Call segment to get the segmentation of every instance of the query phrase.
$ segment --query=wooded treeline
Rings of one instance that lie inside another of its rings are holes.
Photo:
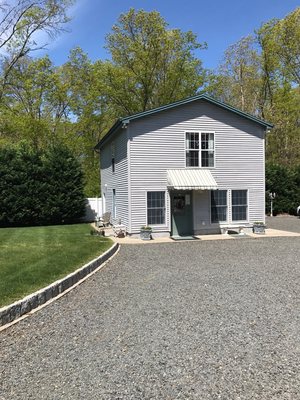
[[[267,135],[267,158],[269,162],[291,167],[300,164],[300,7],[281,20],[273,20],[263,24],[257,31],[229,47],[225,53],[223,62],[216,71],[205,70],[201,61],[201,51],[206,51],[206,43],[200,43],[192,32],[183,32],[179,29],[171,29],[159,13],[131,10],[121,16],[106,38],[106,46],[109,56],[108,60],[91,61],[81,48],[71,49],[68,61],[60,66],[55,66],[49,57],[34,58],[31,49],[37,48],[32,31],[45,31],[53,37],[61,32],[67,21],[66,9],[73,2],[65,0],[41,0],[37,1],[19,0],[17,8],[3,6],[0,24],[0,47],[2,51],[0,99],[0,146],[15,144],[25,141],[38,150],[60,142],[68,147],[81,163],[85,178],[85,192],[87,196],[99,196],[99,156],[92,150],[116,118],[152,108],[190,96],[203,91],[216,98],[273,123],[275,128]]]

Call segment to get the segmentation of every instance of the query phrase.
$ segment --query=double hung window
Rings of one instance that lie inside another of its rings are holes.
[[[211,221],[212,223],[225,222],[227,221],[227,190],[217,190],[215,191],[211,191]]]
[[[247,219],[248,199],[248,197],[247,190],[232,190],[232,221],[246,221]]]
[[[165,192],[163,191],[156,191],[152,192],[147,192],[147,224],[150,225],[158,225],[165,224]]]
[[[186,135],[186,166],[189,167],[198,167],[199,165],[199,133],[195,132],[187,132]]]
[[[201,132],[203,133],[195,132],[186,132],[186,167],[214,167],[214,133],[208,132]]]

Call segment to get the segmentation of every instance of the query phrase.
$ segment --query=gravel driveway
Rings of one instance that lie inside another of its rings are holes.
[[[293,232],[300,233],[300,218],[299,218],[295,216],[277,216],[275,217],[267,217],[266,220],[266,224],[268,228],[289,231]]]
[[[163,244],[123,246],[118,254],[102,271],[56,302],[0,334],[0,400],[37,399],[57,400],[124,399],[200,399],[249,399],[300,400],[300,238],[268,238],[255,240],[245,238],[223,241],[199,241]]]

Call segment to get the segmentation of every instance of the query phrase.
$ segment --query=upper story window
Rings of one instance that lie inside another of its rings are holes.
[[[208,132],[186,132],[186,167],[214,167],[215,150],[214,149],[214,133]]]

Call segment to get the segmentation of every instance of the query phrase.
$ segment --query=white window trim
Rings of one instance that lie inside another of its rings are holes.
[[[214,226],[219,226],[223,224],[228,224],[229,222],[229,210],[230,206],[229,201],[229,189],[223,188],[225,189],[221,188],[218,190],[225,190],[226,192],[227,209],[226,216],[226,221],[212,222],[212,214],[211,209],[212,209],[211,204],[212,192],[214,191],[210,190],[209,202],[210,218],[210,224]]]
[[[230,189],[231,191],[231,202],[230,206],[231,216],[231,222],[234,226],[234,224],[245,223],[249,223],[249,189],[247,188],[233,188],[235,189]],[[246,191],[247,193],[247,219],[245,220],[233,220],[232,217],[232,206],[233,208],[232,201],[232,191]]]
[[[162,227],[167,228],[167,204],[166,191],[165,189],[157,188],[159,189],[154,188],[150,190],[147,190],[145,193],[146,215],[146,224],[144,225],[149,226],[154,228],[156,227],[160,228]],[[164,192],[165,208],[165,222],[162,224],[149,224],[148,221],[148,191],[149,193],[154,192]]]
[[[207,169],[215,169],[216,167],[216,153],[215,148],[216,148],[215,144],[215,140],[216,136],[215,131],[205,130],[198,131],[196,130],[185,130],[184,133],[184,143],[185,153],[184,157],[185,161],[185,168],[190,169],[196,168]],[[214,166],[212,167],[203,167],[201,166],[202,162],[201,145],[201,134],[204,133],[210,133],[214,135],[214,145],[213,149],[214,153]],[[196,167],[187,166],[187,151],[190,149],[187,149],[187,143],[186,136],[187,138],[187,133],[198,133],[199,137],[199,147],[198,151],[199,155],[199,165],[198,167],[194,166]]]

